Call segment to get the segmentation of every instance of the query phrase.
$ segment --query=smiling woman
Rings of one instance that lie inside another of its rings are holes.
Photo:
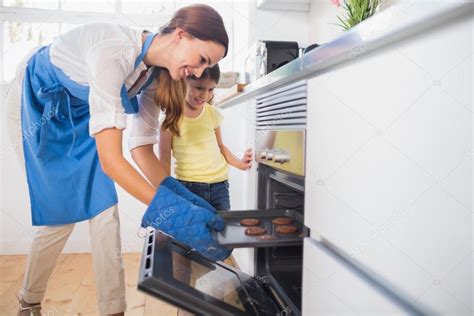
[[[142,222],[143,226],[152,225],[213,259],[224,259],[230,252],[212,239],[211,229],[223,229],[222,220],[213,213],[213,208],[166,175],[158,158],[144,155],[146,163],[139,163],[145,178],[124,158],[122,150],[122,134],[127,125],[127,113],[135,116],[134,122],[155,130],[155,135],[131,135],[133,139],[152,147],[158,136],[158,116],[161,110],[169,114],[168,125],[171,131],[181,117],[185,89],[182,80],[189,72],[199,77],[204,70],[224,57],[228,49],[228,38],[221,16],[211,7],[204,5],[193,5],[179,9],[173,18],[156,34],[112,23],[96,23],[83,25],[61,35],[49,45],[35,49],[30,58],[21,62],[7,101],[9,113],[19,113],[21,103],[21,128],[23,132],[23,146],[33,225],[42,226],[34,238],[20,295],[22,302],[22,313],[37,310],[45,292],[47,281],[75,223],[89,219],[96,277],[98,306],[101,314],[123,313],[125,309],[124,276],[120,253],[120,227],[118,219],[116,183],[137,199],[149,206]],[[203,214],[197,218],[192,218],[184,224],[174,219],[186,217],[191,210]],[[166,226],[160,226],[155,219],[161,218],[163,212],[168,213]],[[206,22],[208,29],[200,29],[195,18]],[[199,231],[199,235],[188,233]]]
[[[170,75],[175,81],[186,77],[190,75],[195,75],[199,78],[206,67],[212,67],[227,54],[229,42],[228,35],[222,32],[222,18],[208,11],[205,6],[200,6],[196,5],[183,8],[177,11],[174,18],[166,25],[160,28],[160,35],[165,37],[169,35],[174,35],[171,38],[179,43],[181,49],[170,50],[170,44],[160,46],[164,51],[157,51],[154,55],[150,54],[150,58],[155,57],[159,59],[164,55],[163,60],[168,60],[170,65]],[[185,88],[183,82],[183,90],[176,88],[176,85],[160,76],[160,83],[165,81],[171,85],[171,89],[164,85],[160,85],[156,97],[156,103],[162,105],[169,103],[168,98],[175,98],[178,94],[180,100],[174,100],[174,102],[182,102],[184,99]],[[176,106],[167,108],[166,113],[166,117],[163,123],[163,127],[170,130],[175,135],[179,135],[178,124],[182,111],[181,107]],[[207,21],[204,27],[202,21]],[[151,63],[159,61],[149,60]]]

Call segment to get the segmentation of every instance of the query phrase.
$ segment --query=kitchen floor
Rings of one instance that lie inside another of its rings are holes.
[[[95,293],[94,279],[91,254],[62,254],[49,282],[42,309],[43,315],[98,315]],[[124,255],[126,290],[128,308],[125,315],[176,315],[176,308],[150,296],[145,295],[137,290],[137,280],[141,257],[141,253],[129,253]],[[16,315],[18,304],[15,295],[20,288],[22,283],[26,257],[25,255],[11,255],[7,256],[0,256],[0,315]],[[231,261],[225,262],[232,265]]]

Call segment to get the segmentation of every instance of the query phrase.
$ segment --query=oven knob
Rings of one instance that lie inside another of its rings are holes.
[[[275,154],[273,150],[269,150],[266,155],[266,159],[270,161],[274,159],[274,154]]]
[[[265,149],[261,151],[260,155],[260,159],[266,159],[267,157],[267,150]]]
[[[285,152],[280,152],[276,154],[275,155],[273,160],[282,164],[286,162],[289,162],[291,157],[289,156],[291,155]]]

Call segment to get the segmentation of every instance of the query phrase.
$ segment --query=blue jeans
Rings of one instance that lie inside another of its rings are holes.
[[[186,186],[190,191],[206,200],[208,202],[218,211],[230,210],[229,184],[227,180],[222,182],[214,183],[207,183],[193,182],[183,181],[179,180],[182,184]]]

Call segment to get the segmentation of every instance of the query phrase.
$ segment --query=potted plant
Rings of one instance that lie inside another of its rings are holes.
[[[339,23],[336,23],[345,30],[349,29],[355,25],[368,18],[374,14],[379,4],[380,0],[330,0],[334,5],[338,7],[342,6],[346,13],[341,16],[337,16]]]

